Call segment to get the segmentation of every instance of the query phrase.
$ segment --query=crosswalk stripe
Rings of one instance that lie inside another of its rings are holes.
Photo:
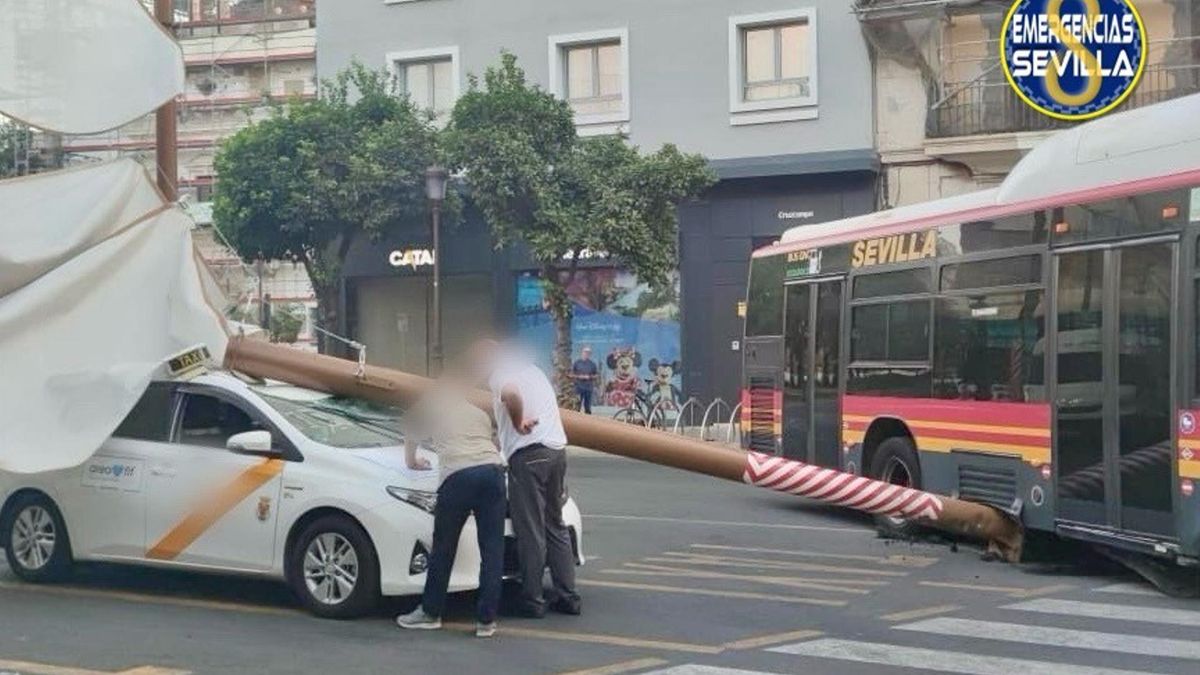
[[[1159,597],[1163,595],[1162,593],[1147,584],[1132,582],[1124,582],[1091,589],[1094,592],[1140,595]]]
[[[766,672],[696,664],[685,664],[664,669],[646,672],[640,675],[772,675]]]
[[[1112,604],[1044,598],[1005,605],[1004,609],[1108,619],[1196,627],[1200,627],[1200,612],[1194,611],[1119,604]]]
[[[1200,642],[1122,634],[1057,628],[1053,627],[941,617],[896,626],[895,629],[951,636],[986,639],[1010,642],[1151,656],[1187,659],[1200,659]]]
[[[1010,675],[1014,673],[1036,673],[1040,675],[1150,675],[1144,672],[1112,669],[1053,662],[990,656],[886,644],[834,639],[820,639],[812,641],[772,648],[766,651],[784,654],[917,669],[927,671],[957,673],[972,675]]]

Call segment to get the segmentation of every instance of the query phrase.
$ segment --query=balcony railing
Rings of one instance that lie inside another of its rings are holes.
[[[927,119],[927,133],[929,137],[940,138],[986,134],[1051,130],[1072,126],[1071,122],[1060,121],[1040,113],[1021,101],[1007,82],[983,81],[979,80],[952,92],[930,110]],[[1147,68],[1139,84],[1118,110],[1135,108],[1194,93],[1200,92],[1200,65],[1160,65]]]

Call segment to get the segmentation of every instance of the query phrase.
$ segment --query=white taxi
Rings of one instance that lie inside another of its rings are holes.
[[[186,381],[155,381],[111,438],[80,467],[29,475],[0,474],[0,535],[11,570],[27,581],[50,581],[66,575],[74,561],[104,561],[264,576],[286,580],[300,601],[316,615],[341,618],[363,614],[375,605],[380,595],[414,595],[422,591],[431,543],[437,482],[435,457],[427,453],[435,471],[412,471],[403,465],[402,434],[393,411],[368,403],[281,384],[246,381],[227,372],[208,372]],[[475,589],[478,584],[479,555],[473,521],[463,532],[449,585],[452,591]],[[574,502],[567,497],[563,512],[579,564],[583,562],[581,516]],[[506,573],[515,568],[515,551],[508,526]]]

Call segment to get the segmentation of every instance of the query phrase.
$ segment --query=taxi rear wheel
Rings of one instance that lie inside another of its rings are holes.
[[[379,600],[379,568],[374,548],[368,536],[357,523],[344,516],[330,515],[321,517],[307,526],[295,540],[288,554],[288,580],[292,590],[309,611],[321,617],[340,619],[357,617],[369,612]]]
[[[16,498],[6,511],[0,529],[6,535],[4,543],[6,557],[9,567],[21,579],[31,582],[47,582],[62,579],[69,574],[72,562],[69,540],[64,522],[54,502],[43,494],[31,493]]]

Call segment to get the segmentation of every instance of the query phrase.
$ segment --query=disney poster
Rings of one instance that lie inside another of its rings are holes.
[[[639,391],[653,401],[667,400],[669,405],[682,405],[678,289],[678,276],[674,274],[667,289],[653,290],[628,272],[610,268],[581,269],[567,291],[575,309],[571,330],[573,359],[578,357],[581,346],[590,345],[600,373],[594,405],[610,412],[633,404]],[[540,275],[530,272],[517,276],[517,327],[519,337],[534,349],[542,368],[550,373],[555,334],[553,321],[545,307]]]

